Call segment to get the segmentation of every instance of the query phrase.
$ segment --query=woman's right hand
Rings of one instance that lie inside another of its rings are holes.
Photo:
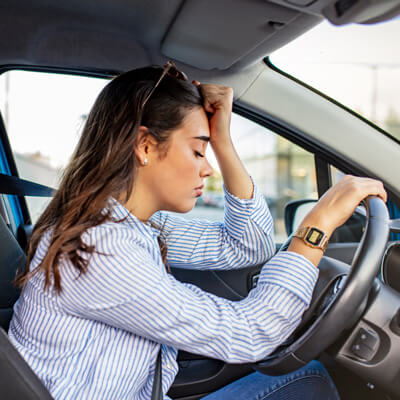
[[[382,182],[368,178],[364,178],[346,175],[336,184],[329,189],[319,200],[310,212],[306,216],[299,227],[314,227],[320,229],[329,237],[335,229],[343,224],[354,212],[356,208],[363,199],[370,195],[376,195],[386,202],[387,198],[387,194],[383,186]],[[320,249],[311,248],[304,243],[302,239],[294,237],[292,240],[288,250],[301,254],[310,260],[314,265],[318,265],[323,253]]]

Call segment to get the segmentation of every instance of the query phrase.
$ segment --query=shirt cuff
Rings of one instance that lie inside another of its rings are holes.
[[[319,271],[309,260],[300,254],[294,252],[282,251],[273,257],[270,261],[266,263],[261,272],[258,284],[274,284],[285,288],[296,295],[306,303],[309,304],[311,300],[314,287],[318,277]]]
[[[272,236],[273,222],[269,209],[264,197],[260,192],[258,188],[253,181],[253,196],[249,199],[241,199],[231,193],[223,186],[225,197],[225,215],[224,219],[226,228],[236,240],[240,240],[242,237],[250,220],[254,223],[264,232]]]

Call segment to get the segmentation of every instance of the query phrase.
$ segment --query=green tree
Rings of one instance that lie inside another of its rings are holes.
[[[212,192],[217,192],[221,193],[222,191],[222,185],[223,183],[221,174],[218,171],[214,170],[213,175],[209,177],[205,180],[205,191]]]
[[[389,111],[387,116],[384,122],[386,130],[393,136],[399,140],[400,140],[400,116],[392,107]]]

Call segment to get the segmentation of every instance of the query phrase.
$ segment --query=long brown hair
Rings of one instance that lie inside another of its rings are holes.
[[[53,284],[57,291],[61,292],[61,280],[58,262],[61,256],[68,258],[80,273],[86,273],[89,257],[84,257],[84,253],[90,256],[95,250],[95,246],[88,246],[82,239],[82,234],[88,229],[111,219],[110,211],[104,213],[110,196],[119,198],[126,193],[126,201],[132,193],[138,162],[134,152],[139,126],[144,125],[160,145],[167,144],[171,131],[179,127],[190,110],[202,106],[202,98],[197,88],[192,84],[166,75],[143,108],[143,103],[162,73],[162,67],[152,66],[129,71],[115,78],[101,91],[88,117],[76,149],[64,173],[59,187],[50,203],[35,225],[29,245],[26,269],[16,278],[16,284],[22,287],[36,272],[43,271],[45,275],[45,288]],[[51,233],[49,249],[38,267],[31,271],[30,264],[42,237],[49,229]]]

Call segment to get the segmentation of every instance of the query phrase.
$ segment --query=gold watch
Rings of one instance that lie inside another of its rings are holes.
[[[323,251],[325,251],[328,245],[328,241],[329,239],[327,235],[322,231],[314,227],[303,227],[297,229],[293,236],[299,238],[303,240],[305,244],[311,247],[320,249]]]

